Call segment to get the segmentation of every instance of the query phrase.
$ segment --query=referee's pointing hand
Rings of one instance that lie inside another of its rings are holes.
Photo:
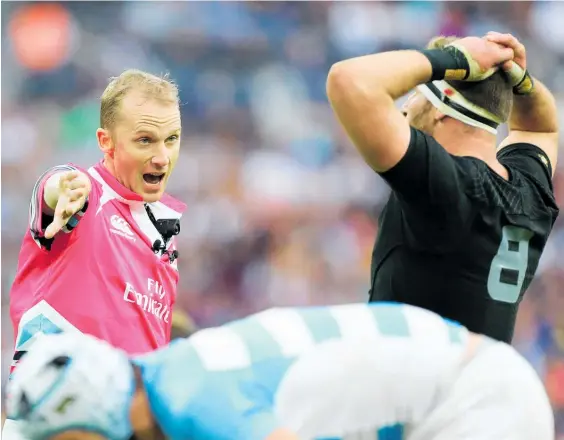
[[[71,171],[61,174],[59,181],[59,197],[54,212],[53,222],[46,228],[44,236],[48,239],[52,238],[67,224],[71,217],[79,211],[83,207],[91,189],[91,184],[89,178],[81,172],[77,171]]]

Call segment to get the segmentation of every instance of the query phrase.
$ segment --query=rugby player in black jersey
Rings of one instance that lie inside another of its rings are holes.
[[[511,342],[519,302],[532,279],[558,211],[553,195],[552,176],[557,161],[558,121],[555,100],[547,88],[527,73],[525,47],[511,35],[492,32],[483,38],[437,38],[425,51],[392,51],[347,60],[333,65],[327,80],[328,97],[339,120],[366,161],[391,187],[391,195],[379,219],[380,228],[373,254],[370,301],[397,301],[426,308],[463,324],[471,330],[507,342]],[[497,126],[508,122],[509,134],[498,147],[496,138]],[[394,101],[414,89],[402,112],[396,108]]]

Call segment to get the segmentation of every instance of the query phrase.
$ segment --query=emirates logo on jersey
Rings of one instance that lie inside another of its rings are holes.
[[[127,282],[124,290],[123,297],[124,301],[135,304],[144,311],[153,315],[164,322],[169,323],[170,309],[168,305],[164,301],[166,294],[163,287],[156,281],[148,278],[148,286],[147,293],[138,292],[131,283]]]

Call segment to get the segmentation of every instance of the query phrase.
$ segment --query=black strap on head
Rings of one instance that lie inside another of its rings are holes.
[[[476,121],[493,128],[497,128],[499,124],[489,119],[477,114],[463,106],[453,101],[446,95],[439,90],[432,82],[425,83],[425,85],[430,91],[446,105],[452,108],[462,114]]]

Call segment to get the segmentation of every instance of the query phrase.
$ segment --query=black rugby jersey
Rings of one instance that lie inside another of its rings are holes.
[[[509,170],[510,180],[505,180],[477,158],[452,156],[432,137],[412,127],[410,144],[405,155],[395,167],[381,175],[392,188],[391,195],[379,218],[379,230],[372,258],[370,301],[396,301],[426,308],[462,324],[471,330],[509,343],[512,338],[518,306],[536,271],[542,251],[558,214],[558,209],[553,194],[550,163],[545,153],[532,144],[512,144],[498,152],[498,160]]]

